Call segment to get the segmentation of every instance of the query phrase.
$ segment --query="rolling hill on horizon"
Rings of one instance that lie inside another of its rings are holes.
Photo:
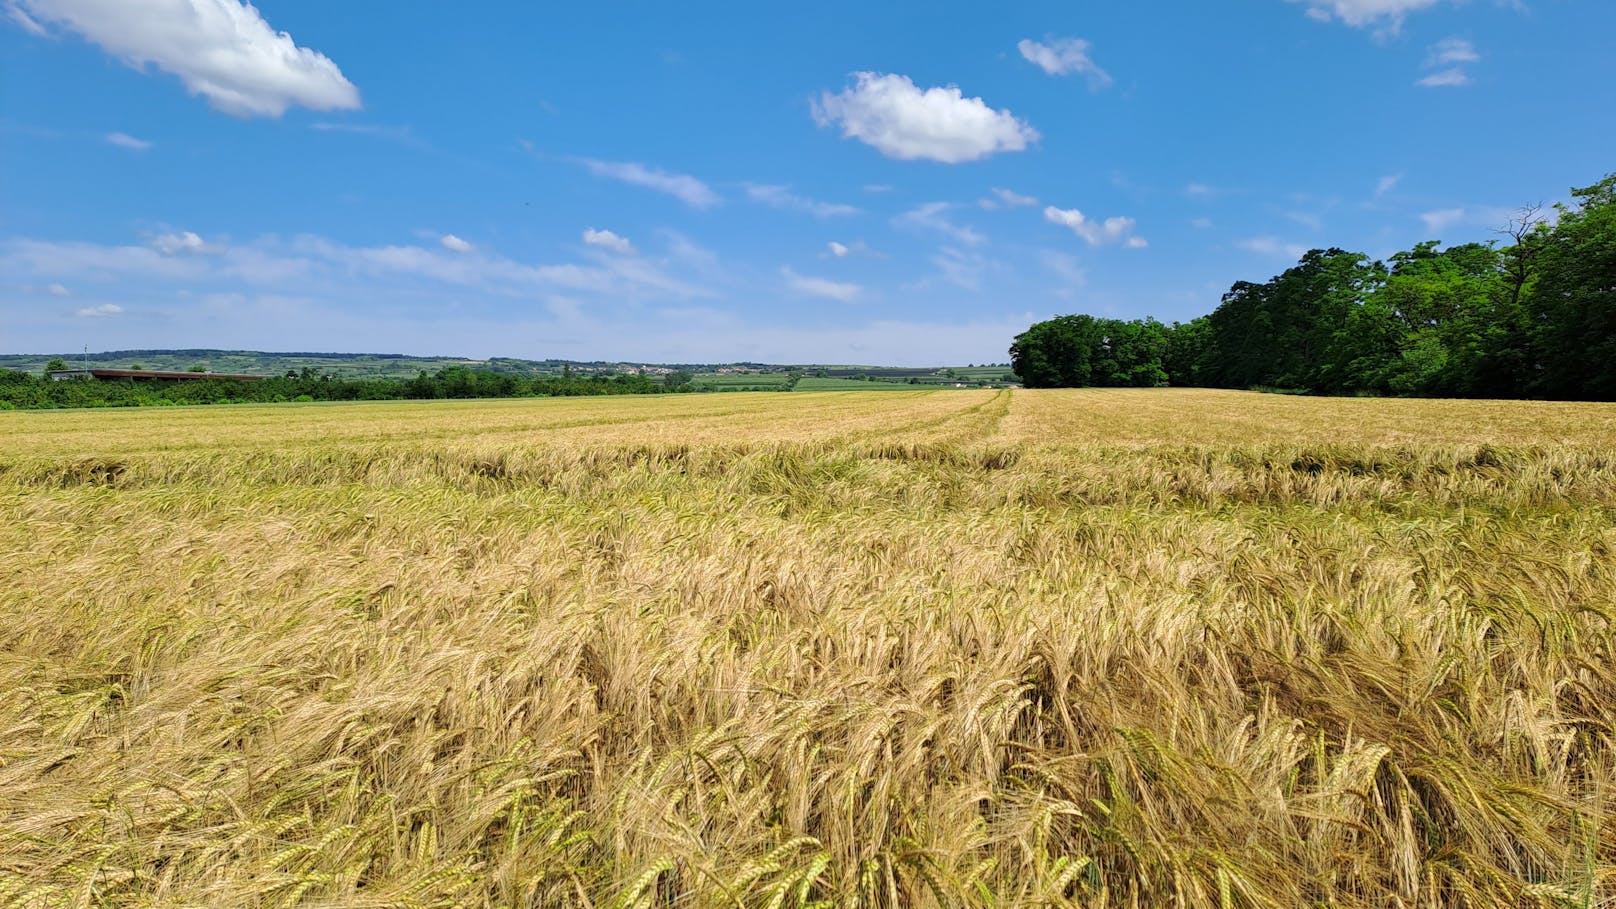
[[[963,379],[1003,379],[1009,364],[972,364],[956,367],[896,367],[856,364],[777,364],[742,361],[715,363],[655,363],[631,361],[585,361],[558,359],[535,360],[504,357],[479,358],[381,353],[285,352],[199,348],[171,349],[139,349],[78,353],[0,354],[0,368],[37,373],[58,357],[74,367],[186,370],[200,365],[213,372],[279,375],[307,368],[339,378],[412,378],[420,373],[458,366],[522,375],[560,375],[568,370],[583,374],[684,371],[713,374],[825,373],[827,377],[869,376],[878,378],[943,377],[948,371]]]

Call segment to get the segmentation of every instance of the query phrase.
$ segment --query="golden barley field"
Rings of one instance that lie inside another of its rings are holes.
[[[1616,405],[1296,398],[1194,389],[753,394],[0,414],[0,905],[26,907],[1370,907],[1597,907],[1616,900]]]

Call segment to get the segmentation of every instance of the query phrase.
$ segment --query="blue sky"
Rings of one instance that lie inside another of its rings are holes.
[[[1521,204],[1556,201],[1616,168],[1616,5],[1604,0],[1161,0],[1155,3],[709,4],[358,4],[281,0],[0,0],[0,351],[202,347],[694,362],[740,360],[922,364],[1005,361],[1008,340],[1033,320],[1068,311],[1172,321],[1209,312],[1232,281],[1270,277],[1310,247],[1338,245],[1382,257],[1421,240],[1484,241]]]

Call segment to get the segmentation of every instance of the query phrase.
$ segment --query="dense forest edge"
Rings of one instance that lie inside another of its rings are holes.
[[[1065,315],[1034,324],[1011,344],[1011,365],[1027,387],[1191,386],[1288,391],[1311,394],[1616,400],[1616,174],[1594,185],[1571,190],[1576,204],[1525,208],[1500,231],[1502,239],[1443,248],[1426,241],[1383,262],[1337,248],[1308,251],[1297,265],[1264,283],[1237,282],[1211,314],[1181,324]]]

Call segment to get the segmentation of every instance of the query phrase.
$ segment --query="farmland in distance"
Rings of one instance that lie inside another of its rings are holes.
[[[689,906],[1598,906],[1616,895],[1616,404],[1303,398],[1187,389],[816,392],[799,393],[0,413],[0,868],[0,905]]]

